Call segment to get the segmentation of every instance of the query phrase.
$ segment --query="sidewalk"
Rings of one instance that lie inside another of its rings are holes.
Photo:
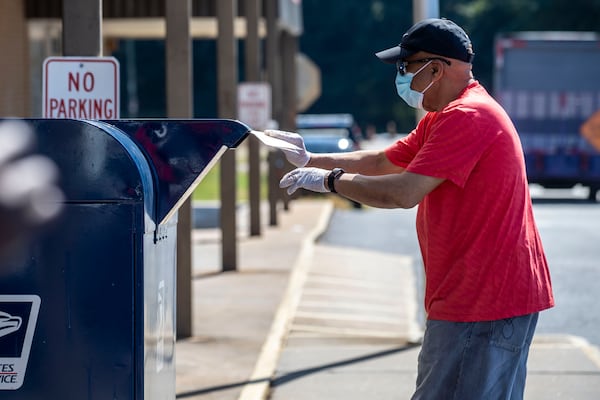
[[[419,326],[415,323],[417,310],[415,279],[409,258],[385,253],[328,246],[316,243],[319,234],[326,229],[333,207],[331,201],[297,200],[290,204],[290,212],[280,212],[278,227],[263,227],[262,237],[248,237],[244,226],[245,212],[240,210],[239,272],[220,274],[220,230],[203,229],[194,231],[194,338],[177,341],[177,399],[241,400],[368,399],[409,399],[414,387],[418,350]],[[531,349],[526,400],[572,399],[583,400],[600,398],[600,351],[576,336],[537,336]]]
[[[193,236],[193,289],[194,337],[178,341],[176,345],[176,362],[177,374],[176,391],[178,399],[236,400],[256,369],[261,390],[268,390],[268,380],[275,366],[294,304],[293,297],[300,293],[303,272],[317,235],[324,230],[333,207],[330,202],[296,201],[290,205],[290,212],[279,211],[277,227],[264,226],[268,223],[266,212],[262,214],[263,229],[261,237],[249,237],[246,230],[247,210],[242,209],[238,215],[238,272],[220,273],[220,229],[205,229],[195,230]],[[263,347],[265,356],[260,358]]]

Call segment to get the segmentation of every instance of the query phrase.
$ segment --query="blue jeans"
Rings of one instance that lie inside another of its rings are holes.
[[[424,338],[418,361],[418,372],[416,388],[412,400],[522,400],[525,386],[527,360],[530,346],[538,319],[538,313],[503,320],[462,323],[433,320],[427,320]]]

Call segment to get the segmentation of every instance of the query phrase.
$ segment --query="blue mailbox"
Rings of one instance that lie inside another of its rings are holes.
[[[177,209],[227,148],[237,147],[250,131],[248,127],[234,120],[139,120],[101,121],[29,119],[36,132],[39,150],[54,160],[59,168],[66,199],[62,216],[32,242],[26,258],[0,261],[0,398],[5,399],[76,399],[173,399],[175,395],[175,327],[176,237]]]

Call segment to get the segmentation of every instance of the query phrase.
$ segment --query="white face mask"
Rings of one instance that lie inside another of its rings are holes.
[[[398,95],[410,106],[417,109],[423,109],[423,96],[426,91],[430,88],[433,83],[433,81],[421,92],[416,91],[410,88],[411,84],[414,77],[431,63],[431,61],[429,61],[418,70],[414,73],[406,73],[402,76],[398,71],[395,82],[397,90]]]

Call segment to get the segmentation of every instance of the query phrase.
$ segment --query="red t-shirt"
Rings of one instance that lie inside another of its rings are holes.
[[[419,205],[417,215],[417,232],[426,274],[425,306],[429,319],[465,322],[495,320],[528,314],[552,307],[554,303],[549,272],[538,230],[535,224],[521,145],[515,128],[506,113],[478,82],[474,82],[467,87],[459,97],[440,111],[427,113],[413,132],[385,150],[389,160],[411,172],[446,179],[443,183],[425,197]]]

